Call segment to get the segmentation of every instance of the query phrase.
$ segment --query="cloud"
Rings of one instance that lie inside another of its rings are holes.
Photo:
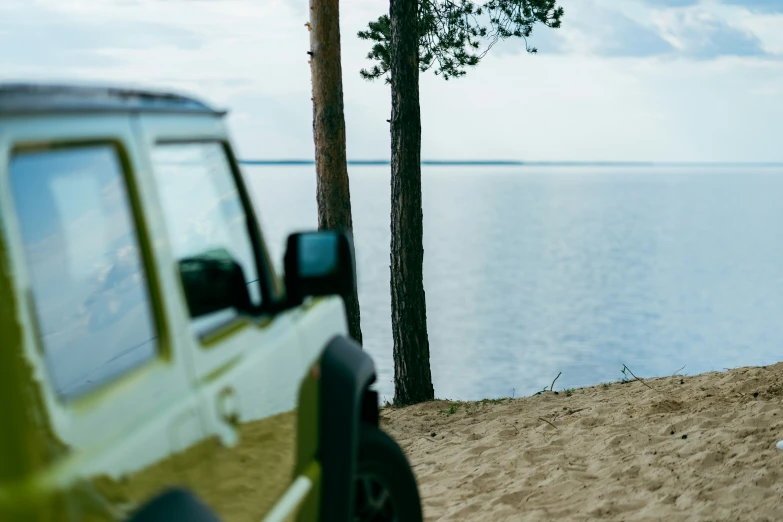
[[[519,38],[498,44],[475,71],[452,83],[427,74],[421,76],[423,155],[434,158],[475,157],[523,157],[527,159],[781,161],[781,151],[776,141],[783,130],[783,59],[783,40],[778,34],[782,17],[703,0],[699,5],[677,7],[674,0],[561,0],[566,11],[562,29],[535,28],[530,43],[539,48],[539,56],[527,56]],[[307,15],[296,9],[298,0],[226,0],[208,2],[144,0],[101,2],[93,0],[1,0],[0,5],[0,56],[3,78],[107,82],[171,89],[191,93],[217,107],[230,109],[228,123],[241,158],[313,157],[312,112]],[[367,66],[368,43],[357,39],[355,33],[388,9],[388,0],[341,0],[342,59],[348,155],[355,158],[388,157],[390,94],[383,82],[369,83],[359,78],[358,69]]]
[[[727,56],[774,58],[769,37],[762,41],[759,36],[764,34],[743,23],[741,18],[729,18],[727,14],[717,16],[720,10],[701,8],[652,10],[646,7],[641,10],[629,10],[629,15],[620,10],[621,4],[600,0],[570,4],[566,0],[566,14],[561,29],[555,30],[537,27],[530,39],[530,45],[537,47],[540,54],[571,54],[620,58],[665,57],[671,59],[709,60]],[[689,0],[665,0],[667,6],[684,6],[694,3]],[[500,54],[517,54],[524,51],[524,44],[517,44],[509,50],[503,50]],[[755,17],[769,21],[770,15]],[[608,8],[610,4],[619,7]]]
[[[33,3],[27,9],[0,9],[0,59],[6,68],[23,67],[55,61],[57,67],[101,67],[118,64],[116,58],[102,54],[102,49],[118,49],[122,50],[147,49],[164,46],[178,49],[197,50],[204,44],[205,38],[194,31],[158,22],[128,19],[97,19],[66,12],[56,12]]]
[[[768,54],[762,49],[760,40],[753,35],[733,28],[724,23],[715,21],[706,24],[700,32],[689,34],[699,36],[699,38],[689,40],[685,52],[690,56],[701,59],[708,59],[720,56],[764,56]]]
[[[750,10],[754,10],[764,12],[768,12],[783,13],[783,1],[779,0],[730,0],[725,3],[741,6],[747,8]]]
[[[566,4],[566,12],[561,29],[550,29],[540,25],[535,27],[528,44],[537,48],[540,54],[585,54],[612,57],[642,57],[659,55],[674,51],[672,45],[660,36],[656,28],[644,25],[616,10],[606,9],[592,2],[571,5]],[[499,54],[517,54],[525,50],[524,42],[505,42],[498,47]]]
[[[701,0],[645,0],[651,5],[657,7],[685,7],[699,4]]]
[[[602,42],[599,52],[606,56],[615,56],[636,57],[653,56],[668,53],[674,50],[671,44],[667,41],[653,28],[647,27],[618,12],[606,11],[605,25],[602,30]]]
[[[776,12],[783,13],[783,1],[779,0],[722,0],[722,5],[731,5],[745,8],[751,11],[768,12]],[[705,4],[702,0],[643,0],[650,6],[654,8],[669,8],[688,7]]]
[[[665,32],[669,40],[677,49],[677,53],[685,57],[699,60],[712,59],[724,56],[769,57],[758,37],[753,33],[731,26],[726,22],[706,12],[700,12],[687,11],[667,14],[661,19],[661,30]]]

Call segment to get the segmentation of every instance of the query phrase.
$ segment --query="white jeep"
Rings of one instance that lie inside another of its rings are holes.
[[[216,520],[234,521],[323,520],[421,520],[420,500],[412,472],[400,448],[378,428],[378,400],[369,387],[376,377],[371,359],[348,338],[342,296],[356,288],[351,236],[336,231],[301,233],[289,236],[282,280],[275,274],[220,112],[188,97],[110,88],[34,85],[0,85],[0,423],[0,520]]]

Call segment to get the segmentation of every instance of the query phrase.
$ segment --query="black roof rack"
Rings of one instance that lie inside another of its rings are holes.
[[[0,117],[4,114],[110,112],[198,113],[223,116],[226,112],[216,110],[195,99],[171,93],[109,87],[66,85],[7,83],[0,83]]]

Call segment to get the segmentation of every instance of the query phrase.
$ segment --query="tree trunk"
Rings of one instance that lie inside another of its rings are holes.
[[[311,0],[310,19],[311,66],[313,101],[313,128],[317,182],[317,195],[319,230],[336,229],[352,233],[352,220],[347,166],[339,19],[339,0]],[[358,296],[355,291],[352,296],[346,298],[345,303],[350,336],[361,345],[362,341]]]
[[[421,128],[419,94],[419,77],[418,0],[390,0],[391,39],[390,44],[390,63],[392,102],[391,133],[391,295],[395,374],[395,405],[409,405],[433,399],[434,395],[430,367],[423,274],[423,236],[421,178]]]

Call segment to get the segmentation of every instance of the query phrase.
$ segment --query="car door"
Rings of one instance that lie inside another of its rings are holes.
[[[0,168],[0,223],[9,239],[17,295],[21,296],[20,320],[25,332],[24,350],[40,390],[52,447],[50,464],[58,464],[58,484],[67,491],[57,520],[113,520],[121,518],[161,489],[181,482],[171,455],[203,438],[198,398],[185,366],[169,304],[162,296],[171,293],[173,280],[159,277],[161,266],[168,265],[152,247],[158,230],[147,214],[148,188],[137,177],[142,161],[128,116],[114,114],[89,117],[26,118],[0,127],[0,158],[7,159]]]
[[[144,114],[139,131],[150,151],[151,176],[154,180],[167,231],[168,245],[176,261],[167,269],[180,278],[183,261],[218,252],[229,257],[241,268],[252,306],[258,313],[240,313],[234,308],[226,308],[198,316],[183,287],[176,293],[180,312],[187,326],[182,339],[188,344],[194,378],[202,398],[202,417],[208,438],[185,457],[190,486],[226,521],[260,521],[276,507],[276,515],[292,515],[308,488],[293,488],[296,453],[297,404],[299,387],[311,361],[304,359],[296,328],[296,311],[271,313],[271,304],[279,294],[257,223],[220,120],[211,116],[188,116],[178,119]]]

